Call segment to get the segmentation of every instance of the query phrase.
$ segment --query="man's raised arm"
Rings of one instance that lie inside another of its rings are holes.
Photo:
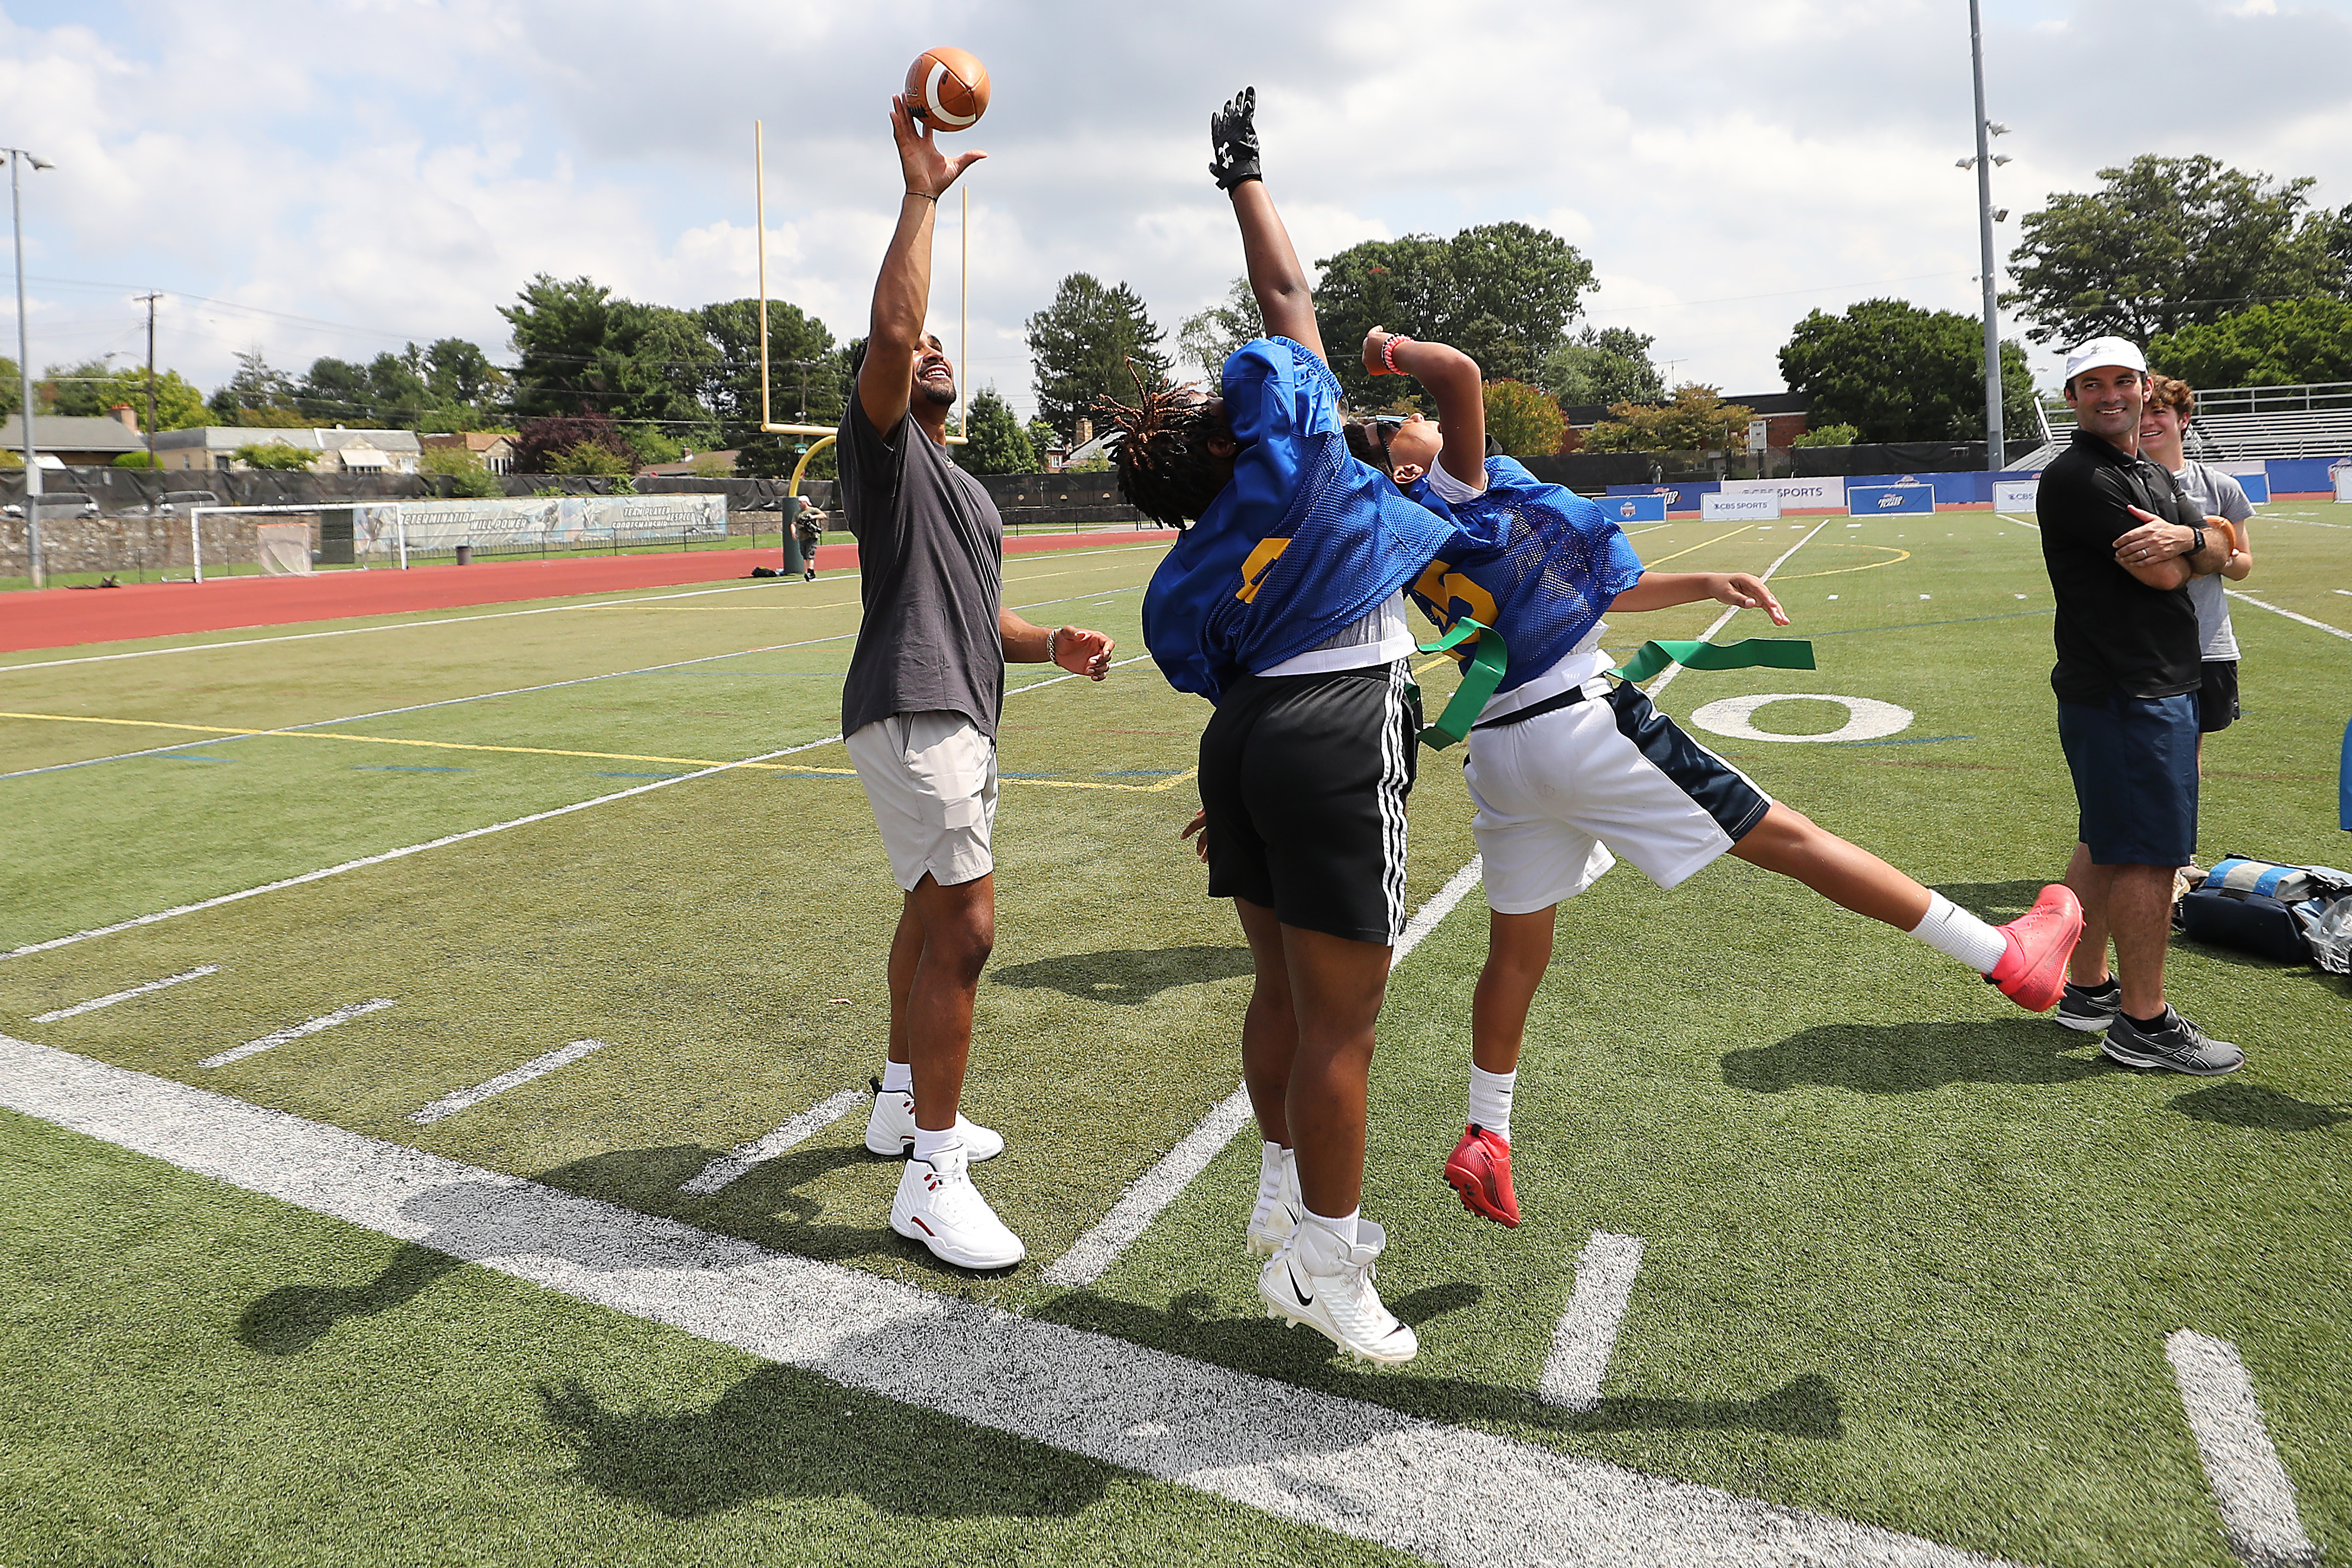
[[[1245,88],[1212,117],[1213,175],[1230,196],[1243,237],[1247,274],[1268,335],[1289,337],[1328,362],[1315,316],[1309,282],[1263,182],[1259,148],[1254,122],[1255,88]]]
[[[930,128],[917,129],[903,96],[892,100],[891,122],[905,185],[898,223],[878,276],[873,301],[868,344],[858,379],[858,399],[869,421],[880,432],[891,432],[907,414],[911,395],[913,359],[922,338],[929,300],[932,237],[938,199],[970,165],[987,155],[974,151],[950,159],[939,151]]]

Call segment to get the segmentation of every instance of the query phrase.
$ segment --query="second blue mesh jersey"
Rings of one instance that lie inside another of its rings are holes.
[[[1318,356],[1287,338],[1256,339],[1228,357],[1221,378],[1227,417],[1238,445],[1233,479],[1175,544],[1154,574],[1142,606],[1146,646],[1173,687],[1217,700],[1230,681],[1307,651],[1368,614],[1423,570],[1454,528],[1441,501],[1433,510],[1407,499],[1386,476],[1349,454],[1342,431],[1339,384]]]
[[[1449,505],[1455,528],[1427,566],[1408,586],[1408,594],[1443,631],[1465,615],[1500,632],[1509,654],[1498,691],[1508,691],[1557,665],[1591,631],[1615,597],[1640,579],[1643,566],[1620,528],[1597,504],[1561,487],[1538,480],[1522,465],[1506,456],[1486,458],[1487,487],[1478,497]],[[1433,508],[1444,506],[1423,479],[1411,489],[1413,499]],[[1471,657],[1475,635],[1454,650],[1460,660]]]

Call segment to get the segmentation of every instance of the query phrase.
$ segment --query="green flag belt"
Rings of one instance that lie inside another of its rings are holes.
[[[1473,636],[1479,639],[1469,662],[1463,669],[1459,686],[1436,721],[1424,726],[1419,733],[1420,742],[1437,750],[1464,740],[1502,680],[1507,666],[1507,652],[1501,634],[1465,615],[1434,643],[1417,645],[1423,654],[1448,653]]]
[[[1623,665],[1607,672],[1631,683],[1641,683],[1657,675],[1671,663],[1696,669],[1715,671],[1758,667],[1791,669],[1816,668],[1812,644],[1807,639],[1776,638],[1750,638],[1726,646],[1697,640],[1648,641]]]
[[[1649,640],[1623,665],[1606,672],[1632,684],[1646,681],[1674,663],[1696,669],[1717,671],[1748,668],[1811,669],[1817,667],[1811,640],[1786,638],[1751,638],[1726,646],[1697,640]],[[1499,632],[1465,616],[1436,642],[1417,645],[1422,654],[1448,653],[1474,636],[1479,639],[1459,685],[1439,717],[1420,731],[1420,742],[1438,750],[1465,739],[1503,678],[1508,657]]]

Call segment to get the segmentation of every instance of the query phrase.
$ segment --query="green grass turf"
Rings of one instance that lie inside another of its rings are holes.
[[[877,981],[897,900],[854,780],[737,772],[0,966],[0,1029],[722,1231],[1277,1376],[2014,1557],[2066,1563],[2226,1563],[2160,1344],[2187,1325],[2239,1343],[2316,1538],[2352,1546],[2352,1479],[2338,1436],[2351,1269],[2337,1237],[2346,1162],[2342,982],[2179,943],[2175,997],[2253,1058],[2219,1085],[2127,1074],[1915,944],[1730,860],[1667,896],[1623,867],[1564,912],[1556,970],[1538,1000],[1516,1125],[1525,1227],[1509,1234],[1464,1216],[1435,1173],[1459,1127],[1466,999],[1484,946],[1475,897],[1403,965],[1384,1016],[1367,1205],[1395,1235],[1382,1289],[1423,1330],[1423,1355],[1401,1374],[1354,1374],[1260,1317],[1237,1239],[1255,1152],[1245,1133],[1093,1291],[1057,1293],[1037,1274],[1232,1086],[1247,957],[1175,834],[1194,802],[1189,783],[1141,791],[1189,765],[1204,710],[1140,666],[1009,700],[1002,751],[1007,777],[999,820],[999,947],[982,996],[970,1109],[1013,1140],[982,1181],[1034,1259],[1001,1279],[955,1276],[886,1230],[895,1167],[865,1156],[855,1114],[707,1200],[676,1192],[708,1160],[876,1070],[885,1012]],[[1667,710],[1753,691],[1832,692],[1901,703],[1917,716],[1893,745],[1717,744],[1778,796],[1998,919],[2063,868],[2074,809],[2051,726],[2048,588],[2030,530],[1968,511],[1822,528],[1775,579],[1821,668],[1678,677]],[[727,759],[831,734],[847,642],[855,593],[839,578],[751,593],[6,675],[6,709],[247,726],[292,723],[794,640],[788,651],[347,725],[405,738]],[[640,783],[597,776],[656,764],[394,748],[274,738],[181,748],[224,763],[121,762],[8,781],[6,942],[37,940]],[[2246,720],[2210,746],[2202,848],[2340,861],[2333,768],[2352,647],[2242,605]],[[1601,1409],[1569,1418],[1528,1401],[1582,1241],[1596,1228],[1643,1236],[1649,1247]],[[2336,626],[2352,625],[2352,539],[2322,505],[2266,510],[2251,593]],[[1007,597],[1113,632],[1131,655],[1148,552],[1013,563]],[[1425,900],[1472,852],[1456,753],[1422,753],[1409,896]],[[1681,521],[1636,540],[1664,568],[1761,568],[1814,528],[1798,519],[1762,531]],[[580,1037],[611,1042],[583,1063],[425,1129],[408,1110]],[[35,1445],[51,1467],[141,1399],[91,1375]],[[201,1056],[375,994],[400,1005],[209,1073]],[[14,767],[129,750],[69,726],[4,721]],[[224,973],[54,1026],[30,1015],[206,963]],[[220,1518],[196,1482],[120,1451],[94,1472]],[[366,1290],[392,1247],[340,1232],[311,1282]],[[196,1353],[117,1325],[78,1352],[120,1372]],[[1615,645],[1703,630],[1716,605],[1617,620]],[[561,1436],[544,1411],[483,1439],[518,1467]],[[27,1171],[68,1170],[56,1135],[19,1122],[0,1138]],[[451,1326],[432,1294],[366,1321],[429,1339]],[[257,1374],[222,1373],[261,1421],[303,1405]],[[1819,733],[1843,717],[1830,704],[1768,707],[1759,727]],[[1215,1557],[1255,1538],[1211,1520],[1182,1539]],[[649,1377],[634,1324],[596,1364]],[[58,1283],[60,1311],[105,1317],[106,1291]],[[373,1384],[412,1374],[381,1349],[354,1362]],[[111,1260],[120,1241],[94,1232],[60,1252]],[[264,1206],[268,1234],[334,1230]],[[455,1398],[499,1375],[481,1363],[444,1379]],[[361,772],[408,761],[467,766],[465,773]],[[520,1290],[458,1269],[468,1292]]]

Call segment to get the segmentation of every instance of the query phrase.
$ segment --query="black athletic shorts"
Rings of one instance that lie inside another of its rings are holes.
[[[1241,899],[1274,910],[1283,923],[1349,940],[1391,945],[1408,921],[1405,906],[1406,800],[1414,779],[1421,709],[1405,660],[1316,675],[1244,677],[1229,687],[1202,738],[1198,777],[1207,820],[1211,897]]]
[[[2240,717],[2238,660],[2208,660],[2201,663],[2201,683],[2199,694],[2200,732],[2210,733],[2226,729]]]

